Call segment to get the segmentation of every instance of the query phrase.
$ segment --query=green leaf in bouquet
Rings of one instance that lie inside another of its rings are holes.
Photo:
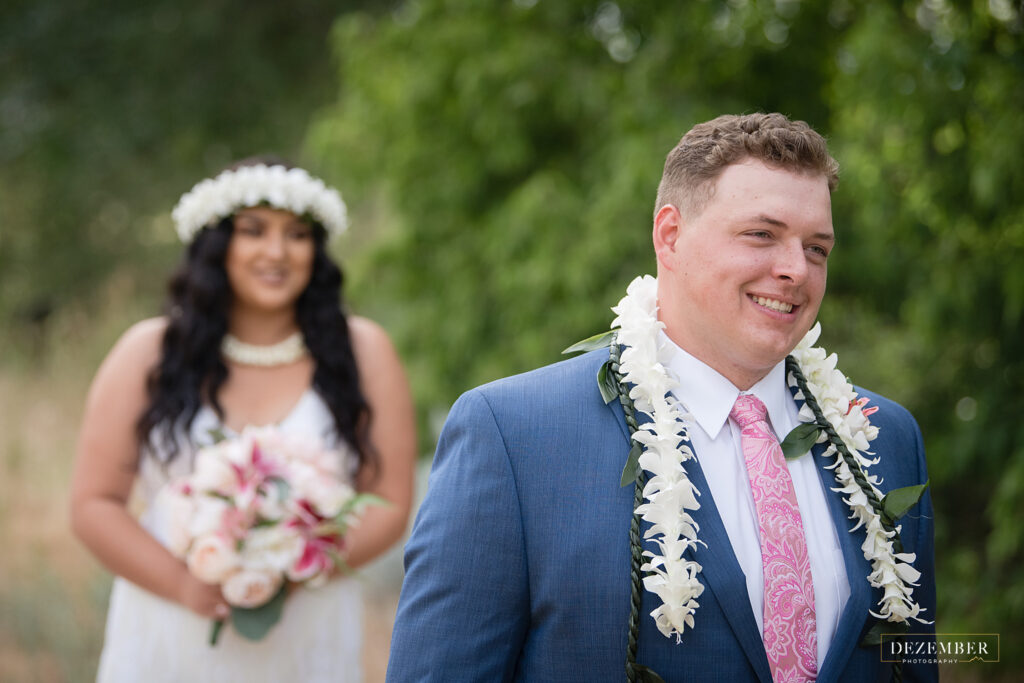
[[[284,477],[272,477],[268,481],[277,488],[278,496],[280,500],[284,500],[290,497],[291,487],[290,483]]]
[[[225,432],[219,427],[215,427],[208,430],[208,433],[214,444],[218,443],[227,439],[228,438]]]
[[[883,513],[889,522],[894,522],[901,517],[920,500],[929,484],[930,480],[920,485],[915,485],[894,489],[885,494],[882,500]]]
[[[355,495],[343,504],[338,513],[332,519],[324,520],[318,528],[318,533],[324,534],[335,533],[343,536],[349,527],[358,523],[358,516],[362,514],[365,508],[372,505],[389,506],[393,503],[379,496],[368,493],[360,493]]]
[[[279,520],[267,519],[262,518],[258,518],[252,523],[252,528],[264,528],[271,527],[279,525]],[[242,545],[244,546],[244,542]]]
[[[371,493],[358,493],[352,500],[350,504],[356,507],[364,507],[372,505],[390,506],[392,503],[384,498]]]
[[[231,607],[231,620],[237,633],[250,640],[260,640],[280,619],[286,595],[286,583],[279,590],[275,596],[262,605],[253,608]]]
[[[817,440],[821,428],[815,423],[802,423],[792,430],[785,438],[781,444],[782,451],[784,456],[787,460],[798,458],[807,453]]]
[[[382,497],[368,493],[358,493],[344,503],[333,521],[343,529],[347,526],[348,519],[352,514],[360,515],[364,508],[372,505],[389,506],[392,504]]]
[[[333,549],[328,549],[327,552],[332,559],[334,566],[336,572],[342,576],[351,577],[356,575],[357,570],[352,568],[347,564],[345,555],[344,554]]]
[[[209,645],[214,647],[217,643],[221,632],[225,623],[223,619],[217,619],[212,622],[210,635],[209,638]]]
[[[615,334],[615,330],[610,330],[592,336],[576,343],[563,350],[562,354],[587,352],[610,346]]]

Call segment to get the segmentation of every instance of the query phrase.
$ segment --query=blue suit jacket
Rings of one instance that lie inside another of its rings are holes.
[[[589,683],[624,680],[630,592],[629,530],[634,489],[618,482],[631,444],[619,403],[604,404],[595,377],[608,352],[601,350],[469,391],[454,404],[439,442],[427,493],[406,548],[406,572],[394,631],[387,678],[389,682],[432,681],[577,681]],[[705,589],[695,614],[696,628],[687,631],[679,643],[660,634],[649,615],[656,605],[653,596],[644,590],[637,661],[654,669],[665,681],[772,681],[743,576],[698,462],[690,460],[686,471],[701,492],[701,508],[693,513],[706,546],[695,551]],[[850,532],[849,512],[839,495],[828,495],[830,510],[842,543],[851,593],[817,681],[887,681],[892,672],[877,648],[858,647],[880,595],[865,580],[871,570],[860,549],[865,531]],[[870,470],[883,478],[882,491],[927,480],[921,435],[915,421],[903,407],[869,392],[863,392],[880,410],[870,418],[881,429],[872,446],[882,460]],[[924,575],[913,595],[933,620],[935,599],[931,500],[927,494],[901,521],[905,550],[918,553],[915,565]],[[906,665],[904,680],[937,680],[936,667]],[[819,467],[826,488],[835,487],[831,472]],[[814,456],[820,466],[828,465],[818,451]],[[934,627],[918,625],[917,631],[932,632]]]

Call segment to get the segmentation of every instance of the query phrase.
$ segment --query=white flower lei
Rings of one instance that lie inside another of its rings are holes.
[[[699,544],[696,525],[688,511],[699,508],[697,489],[688,478],[684,463],[695,455],[687,445],[686,415],[671,392],[676,383],[669,375],[658,342],[658,331],[665,326],[657,318],[657,279],[648,275],[636,278],[629,286],[625,297],[612,309],[617,315],[610,327],[618,327],[617,342],[623,346],[619,362],[622,383],[634,385],[629,393],[636,410],[647,415],[651,421],[640,426],[632,437],[644,447],[638,463],[650,476],[642,492],[645,500],[635,512],[651,525],[644,538],[653,539],[659,552],[644,551],[644,587],[659,597],[661,604],[650,614],[665,637],[675,635],[678,642],[687,626],[694,628],[694,615],[703,587],[697,578],[702,565],[682,557],[686,550]],[[885,589],[876,617],[893,622],[919,621],[922,608],[911,599],[912,590],[921,574],[910,565],[916,558],[914,553],[894,553],[892,539],[901,528],[887,532],[836,447],[830,443],[825,456],[834,455],[837,461],[832,466],[841,493],[856,523],[851,532],[864,525],[867,535],[861,549],[873,567],[868,579],[872,587]],[[815,324],[792,353],[825,416],[851,452],[879,500],[878,477],[865,474],[868,466],[877,462],[864,457],[870,442],[877,437],[878,428],[870,424],[853,387],[836,367],[837,356],[813,345],[820,333],[820,324]],[[808,423],[816,418],[805,402],[799,416]],[[791,372],[788,379],[791,386],[796,384]],[[818,442],[827,440],[822,431]]]
[[[341,234],[347,229],[347,208],[337,190],[327,187],[324,182],[300,168],[288,169],[280,165],[257,164],[223,172],[211,179],[204,179],[182,196],[172,213],[178,235],[183,242],[189,243],[201,229],[243,208],[267,204],[275,208],[291,211],[297,215],[309,214],[324,226],[331,238]]]

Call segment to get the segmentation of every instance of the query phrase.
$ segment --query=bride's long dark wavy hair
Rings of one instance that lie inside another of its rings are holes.
[[[232,216],[200,231],[188,247],[182,263],[170,281],[166,309],[168,324],[162,340],[161,358],[147,378],[149,403],[137,422],[136,431],[140,444],[150,444],[152,436],[167,447],[168,462],[178,454],[177,428],[188,430],[203,402],[209,404],[222,420],[224,413],[217,396],[229,373],[220,353],[221,340],[227,331],[232,294],[225,267],[225,257],[234,227]],[[359,468],[375,465],[375,453],[368,439],[370,410],[361,389],[348,326],[341,303],[342,273],[326,251],[326,232],[322,225],[313,222],[314,258],[310,282],[295,303],[296,319],[315,364],[313,385],[331,412],[338,435],[356,450]],[[255,163],[281,163],[260,158],[236,163],[232,168]]]

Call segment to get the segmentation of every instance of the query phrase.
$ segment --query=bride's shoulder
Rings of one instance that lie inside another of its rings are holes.
[[[346,317],[348,326],[350,341],[357,363],[361,364],[378,356],[394,353],[393,346],[389,337],[384,329],[377,323],[365,317],[352,315]]]
[[[118,340],[110,352],[105,363],[127,368],[147,370],[157,363],[160,357],[162,341],[168,324],[167,317],[154,317],[137,322],[127,329]]]
[[[401,365],[395,348],[384,328],[372,320],[359,316],[349,315],[347,319],[351,344],[356,363],[362,376],[367,377],[378,373],[401,372]]]
[[[146,382],[151,370],[159,363],[163,334],[167,326],[166,318],[152,318],[135,324],[122,334],[101,364],[95,375],[87,401],[87,406],[105,406],[103,416],[110,412],[109,406],[116,405],[128,414],[141,409],[146,399]]]
[[[347,315],[346,319],[352,344],[372,344],[388,339],[387,335],[383,328],[377,323],[365,317],[356,315]]]

